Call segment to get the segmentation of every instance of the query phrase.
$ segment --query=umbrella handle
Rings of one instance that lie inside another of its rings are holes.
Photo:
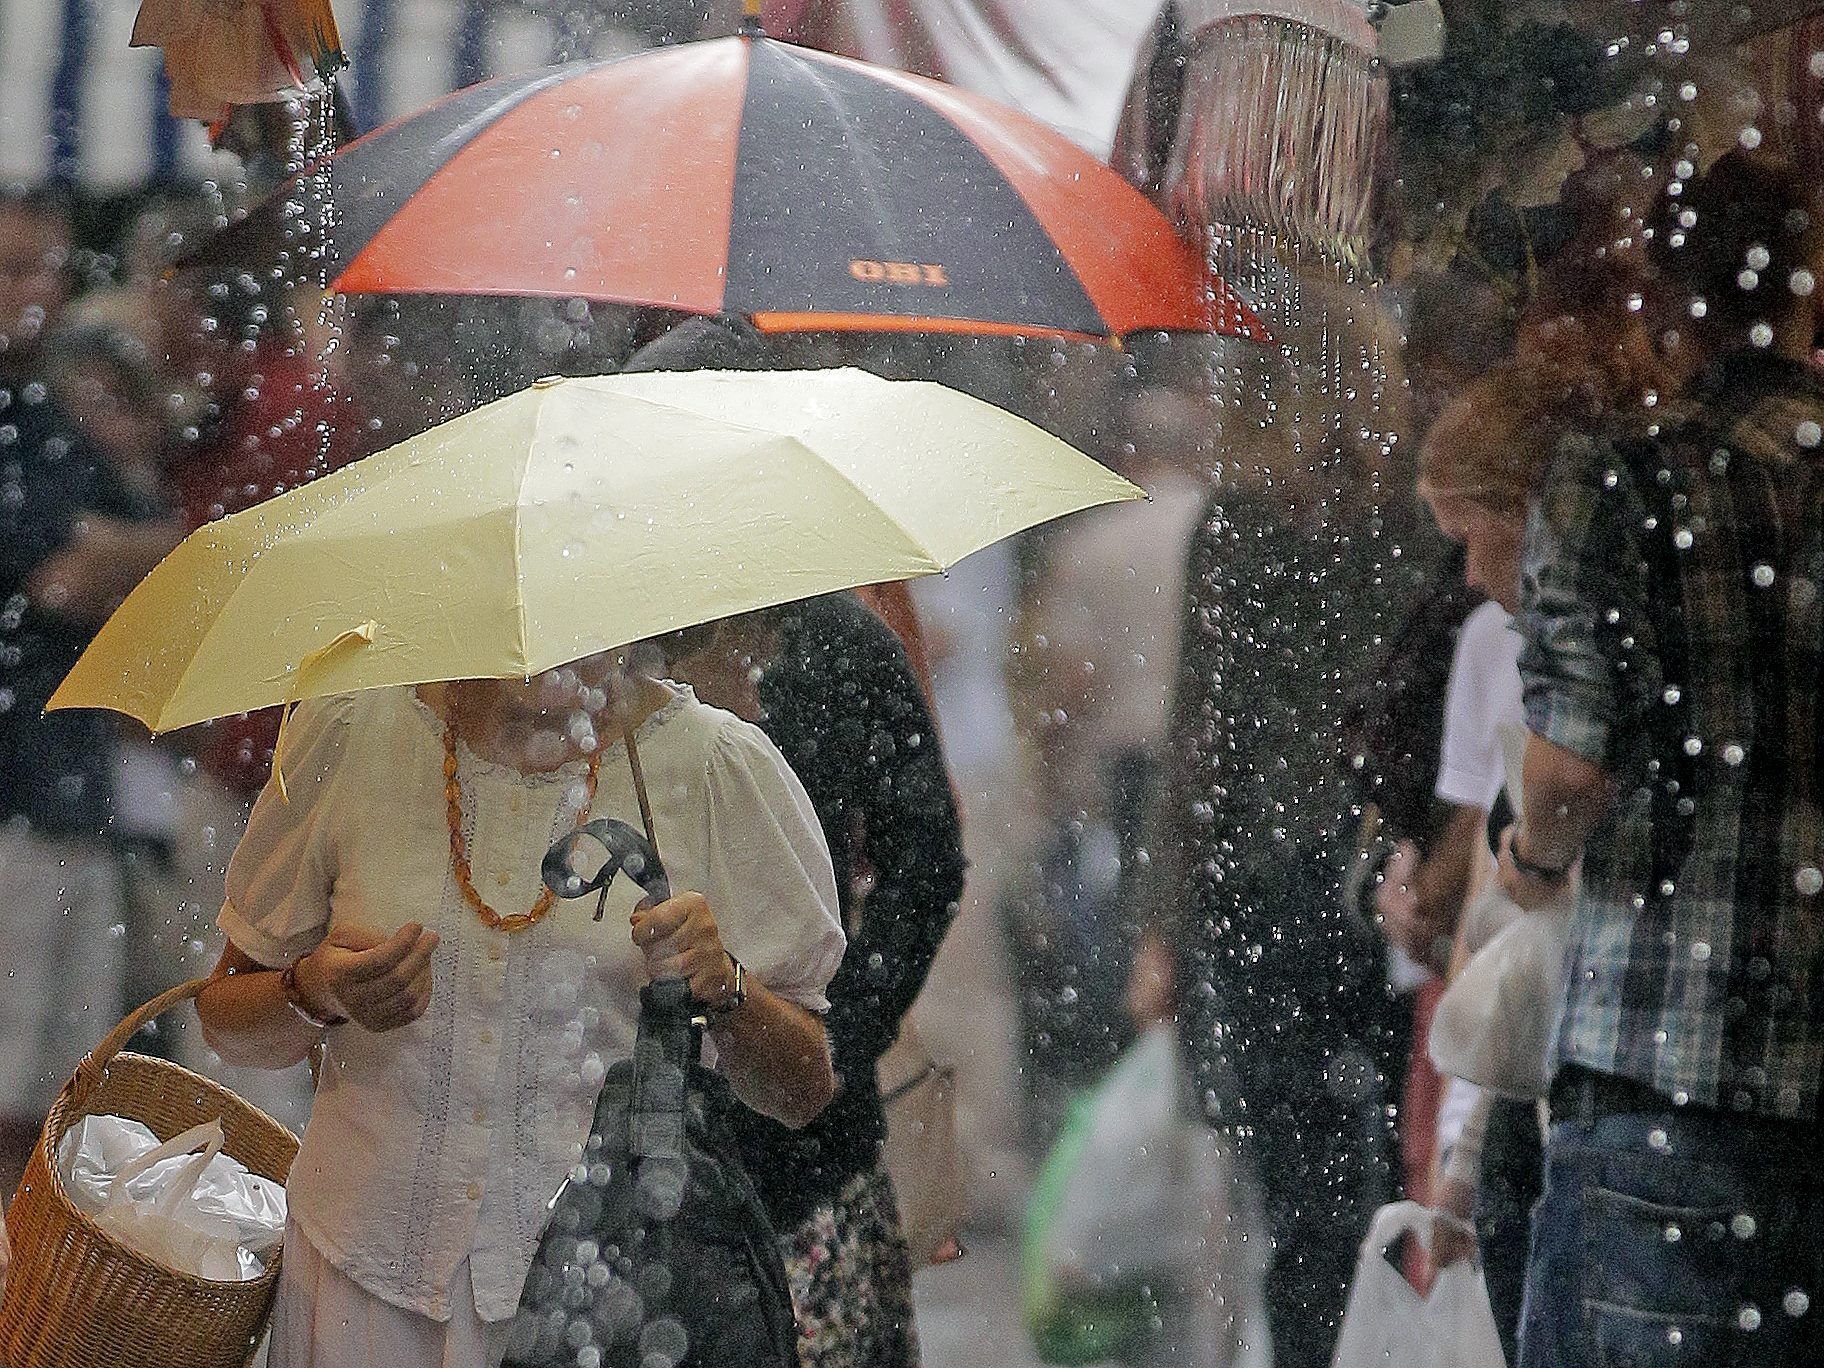
[[[656,851],[635,828],[618,819],[601,818],[589,822],[562,837],[549,848],[541,864],[541,876],[545,886],[558,896],[571,900],[599,890],[603,896],[617,874],[624,872],[655,902],[663,902],[671,896],[668,876]],[[586,881],[571,868],[570,859],[578,843],[585,838],[594,840],[607,851],[607,858],[593,877]]]
[[[638,726],[627,705],[627,689],[625,675],[617,672],[609,682],[616,719],[620,727],[622,744],[626,754],[647,844],[656,860],[658,850],[653,817],[638,748],[637,736]]]

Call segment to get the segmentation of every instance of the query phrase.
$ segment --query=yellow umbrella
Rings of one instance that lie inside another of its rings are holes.
[[[197,530],[139,585],[102,629],[48,706],[105,707],[135,716],[156,732],[298,699],[374,687],[482,677],[521,677],[685,626],[857,585],[936,573],[1005,536],[1077,509],[1145,496],[1141,490],[1028,422],[936,383],[889,381],[849,369],[811,372],[667,373],[543,381],[303,487]]]

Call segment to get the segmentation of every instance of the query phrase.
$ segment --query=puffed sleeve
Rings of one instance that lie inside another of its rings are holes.
[[[282,795],[276,778],[269,780],[256,802],[246,830],[231,859],[226,874],[226,899],[217,923],[233,945],[258,962],[273,967],[286,966],[314,948],[326,933],[330,918],[330,898],[335,876],[335,803],[351,733],[352,698],[345,696],[301,702],[285,726],[281,747],[286,790]]]
[[[706,895],[718,920],[726,947],[770,990],[819,1014],[829,1010],[825,990],[841,961],[846,944],[828,848],[809,797],[772,742],[754,725],[732,720],[717,735],[707,771],[708,834]]]

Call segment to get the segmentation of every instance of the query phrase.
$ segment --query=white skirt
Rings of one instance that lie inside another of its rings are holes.
[[[458,1266],[452,1288],[451,1320],[443,1323],[388,1303],[365,1290],[326,1260],[293,1224],[287,1227],[280,1278],[271,1321],[268,1368],[498,1368],[505,1353],[510,1322],[483,1322],[476,1310],[468,1260]]]

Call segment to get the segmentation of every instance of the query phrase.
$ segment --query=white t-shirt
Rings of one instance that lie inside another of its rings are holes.
[[[406,687],[306,702],[289,723],[285,761],[289,802],[269,783],[229,866],[221,927],[235,946],[267,966],[286,965],[318,945],[333,923],[353,923],[385,936],[414,920],[439,934],[429,1011],[412,1025],[376,1035],[350,1023],[333,1028],[308,1130],[288,1180],[291,1219],[329,1262],[372,1295],[440,1321],[449,1317],[454,1272],[469,1259],[476,1309],[486,1322],[512,1316],[554,1193],[582,1152],[605,1069],[632,1052],[644,966],[628,925],[639,890],[624,878],[611,885],[603,920],[593,921],[594,897],[558,902],[541,922],[516,934],[489,929],[466,904],[453,875],[444,783],[442,721]],[[661,851],[673,888],[704,894],[730,951],[775,993],[818,1011],[845,947],[829,853],[809,798],[771,742],[756,728],[681,689],[640,727],[640,749]],[[551,840],[574,828],[586,789],[584,764],[532,776],[482,760],[458,745],[463,822],[475,888],[501,914],[526,911],[541,894],[540,862]],[[639,821],[622,746],[604,751],[592,814]]]
[[[1441,800],[1460,806],[1491,810],[1507,776],[1509,738],[1525,727],[1522,683],[1518,667],[1521,639],[1511,626],[1512,618],[1498,603],[1490,601],[1471,612],[1460,632],[1450,672],[1439,771],[1434,791]]]

